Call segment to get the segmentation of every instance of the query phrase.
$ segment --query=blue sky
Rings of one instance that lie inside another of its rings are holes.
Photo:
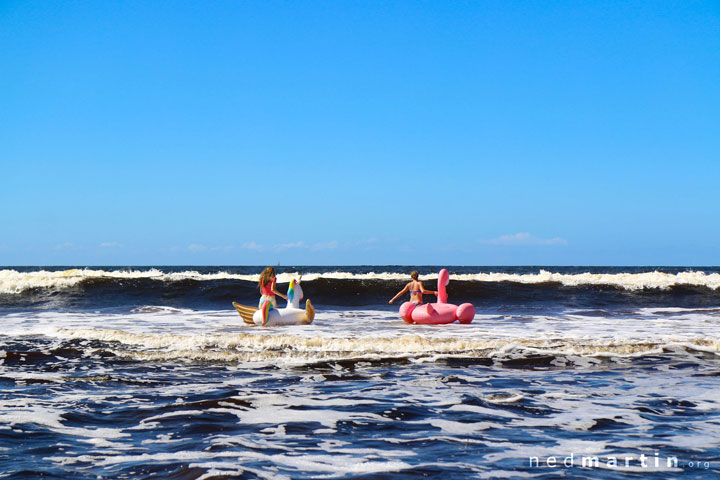
[[[621,2],[247,2],[57,2],[1,1],[0,10],[0,265],[274,264],[635,265],[720,265],[720,60],[720,5],[715,1]]]

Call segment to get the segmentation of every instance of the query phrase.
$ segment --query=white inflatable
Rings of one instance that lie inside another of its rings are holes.
[[[309,299],[307,300],[305,309],[300,309],[300,302],[303,298],[303,291],[300,284],[301,278],[291,280],[287,291],[288,300],[287,307],[280,309],[268,309],[266,305],[265,309],[260,309],[239,304],[233,301],[233,304],[245,323],[252,325],[273,326],[298,325],[306,325],[312,323],[315,315],[315,311]],[[264,322],[264,314],[267,320]]]

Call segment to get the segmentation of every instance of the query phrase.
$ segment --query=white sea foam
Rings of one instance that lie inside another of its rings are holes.
[[[720,274],[697,271],[680,272],[675,274],[656,271],[641,273],[577,273],[573,274],[557,273],[542,270],[538,273],[526,274],[496,273],[477,273],[455,274],[450,276],[451,280],[483,282],[511,282],[525,284],[557,283],[566,286],[597,285],[612,286],[628,290],[657,289],[665,289],[675,286],[691,286],[704,287],[714,290],[720,289]],[[0,293],[11,294],[21,293],[32,288],[69,288],[89,279],[147,279],[165,282],[189,280],[201,281],[236,280],[255,282],[259,281],[259,274],[239,274],[220,271],[213,273],[201,273],[190,270],[182,272],[164,272],[155,268],[147,270],[103,270],[86,268],[60,271],[50,271],[20,272],[8,269],[0,271]],[[380,280],[408,280],[408,275],[400,273],[382,272],[355,273],[340,271],[322,273],[310,272],[302,274],[303,280],[308,281],[320,279]],[[299,276],[298,271],[278,274],[278,282],[285,283]],[[424,281],[434,280],[438,277],[434,274],[419,276]]]
[[[162,381],[130,390],[136,395],[123,409],[132,408],[137,414],[122,430],[68,429],[61,414],[88,403],[79,399],[88,392],[59,390],[45,398],[0,403],[0,419],[19,429],[32,422],[36,411],[39,424],[56,433],[73,436],[79,443],[90,443],[89,449],[60,450],[43,459],[69,471],[122,472],[130,476],[139,465],[185,464],[205,470],[202,477],[249,475],[264,478],[304,475],[322,478],[344,478],[355,475],[375,476],[412,469],[458,472],[460,476],[481,477],[481,471],[495,472],[520,459],[526,466],[529,457],[556,457],[594,455],[603,457],[628,451],[632,455],[681,448],[702,454],[713,450],[707,441],[719,427],[706,415],[686,415],[680,423],[667,423],[684,432],[661,437],[652,430],[659,424],[637,409],[651,401],[671,421],[675,400],[696,413],[718,411],[720,396],[712,387],[713,381],[675,370],[659,375],[629,369],[620,382],[602,374],[598,383],[578,380],[576,371],[557,370],[550,373],[530,370],[470,368],[439,369],[393,367],[394,377],[370,380],[355,391],[330,386],[327,378],[313,369],[292,370],[291,377],[281,369],[261,369],[249,379],[206,375],[206,370],[174,364],[171,369],[180,374],[172,385]],[[187,424],[201,424],[209,419],[243,426],[229,435],[223,430],[193,438]],[[414,336],[431,345],[434,339],[459,340],[469,331],[465,326],[455,329],[435,328]],[[369,379],[374,368],[356,365],[352,372],[340,365],[332,375],[349,375],[348,383],[360,376]],[[147,317],[134,333],[148,335],[152,318],[165,322],[164,312],[143,312]],[[117,407],[117,391],[103,388],[106,399],[91,399],[90,404],[103,403],[111,410]],[[196,401],[186,407],[174,399],[183,395],[220,400],[211,407]],[[286,329],[246,329],[257,337],[289,335]],[[594,429],[608,421],[622,424],[621,436]],[[592,333],[597,331],[584,320],[566,320],[577,332]],[[344,436],[350,427],[376,425],[369,442],[364,432]],[[452,457],[434,456],[427,445],[448,447],[458,454]],[[559,319],[539,317],[523,324],[525,331],[533,328]],[[371,340],[372,334],[356,330],[346,339]],[[210,331],[218,328],[216,314],[202,326]],[[142,367],[134,373],[125,370],[132,380],[147,375]],[[398,321],[396,332],[416,330]],[[178,326],[172,335],[194,337]],[[337,312],[323,320],[346,321]],[[26,412],[21,418],[1,417],[19,411]],[[129,343],[117,348],[151,349]],[[158,349],[168,353],[173,348],[168,343]],[[292,334],[300,342],[312,336]],[[544,475],[563,472],[543,469]],[[178,313],[196,318],[197,312]],[[402,412],[410,410],[412,417],[407,419]],[[42,403],[42,409],[34,409],[33,403]],[[519,432],[531,432],[525,439]],[[76,321],[65,315],[64,322]],[[320,329],[331,328],[321,322]],[[112,315],[105,323],[114,323]]]
[[[428,423],[432,426],[441,430],[442,432],[453,435],[472,435],[484,430],[496,427],[499,425],[489,422],[480,422],[474,423],[462,422],[458,422],[441,419],[433,419],[428,422],[420,422],[423,423]],[[413,424],[418,422],[409,422]]]
[[[64,425],[62,416],[64,412],[61,408],[45,406],[37,402],[29,403],[21,399],[0,401],[0,423],[10,425],[34,424],[43,426],[53,431],[68,435],[82,437],[100,442],[110,439],[129,438],[129,434],[125,433],[118,429],[110,428],[91,428],[69,427]]]
[[[311,454],[297,455],[276,454],[270,455],[249,451],[225,452],[190,451],[149,454],[145,453],[136,455],[82,455],[71,458],[65,457],[49,457],[45,459],[65,464],[91,463],[100,466],[114,466],[124,464],[138,464],[167,461],[200,462],[207,460],[230,459],[234,468],[250,460],[263,460],[304,472],[312,472],[332,474],[361,474],[391,472],[404,470],[412,467],[408,464],[397,460],[384,461],[368,460],[349,455],[340,456],[336,453],[332,455]],[[208,463],[191,463],[191,466],[222,467],[230,467],[232,464]]]
[[[674,274],[656,271],[643,273],[619,273],[615,274],[587,273],[570,274],[554,273],[542,270],[536,274],[517,274],[495,273],[462,274],[451,276],[451,279],[472,281],[495,282],[513,282],[526,284],[557,283],[567,286],[596,285],[614,286],[628,290],[657,289],[665,289],[675,286],[700,286],[709,288],[713,290],[720,288],[720,274],[716,273],[709,274],[699,271],[681,272]]]
[[[681,316],[665,317],[652,312],[632,312],[625,316],[604,317],[586,316],[580,311],[552,315],[479,317],[470,325],[423,326],[405,324],[394,311],[352,310],[320,311],[312,325],[271,328],[247,327],[233,311],[200,311],[142,307],[125,314],[48,312],[14,313],[1,316],[3,327],[1,338],[41,335],[60,342],[66,339],[103,342],[87,344],[88,354],[99,348],[123,357],[144,360],[200,360],[236,363],[253,362],[292,364],[322,361],[329,362],[349,359],[360,361],[394,358],[423,362],[433,362],[443,358],[491,358],[500,362],[536,355],[555,355],[554,365],[591,368],[605,359],[615,360],[668,352],[702,352],[720,355],[720,309],[697,313],[690,309]],[[499,396],[495,402],[514,402],[520,399]]]

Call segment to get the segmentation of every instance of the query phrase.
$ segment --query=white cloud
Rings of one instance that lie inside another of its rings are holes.
[[[107,248],[120,248],[124,246],[124,245],[118,242],[103,242],[99,244],[100,247]]]
[[[228,246],[218,246],[210,248],[210,250],[215,252],[219,251],[224,252],[228,252],[234,249],[234,246],[230,245],[226,245]]]
[[[348,242],[343,246],[350,248],[363,248],[366,250],[372,249],[370,248],[374,246],[380,241],[376,238],[372,237],[371,238],[363,239],[352,242]]]
[[[273,249],[278,250],[289,249],[300,248],[304,248],[307,246],[301,241],[297,241],[299,242],[289,243],[279,244],[274,246]]]
[[[515,234],[505,235],[490,239],[480,239],[478,242],[482,244],[489,245],[518,246],[542,246],[563,245],[567,245],[568,241],[560,237],[548,238],[542,238],[534,236],[527,232],[520,232]]]
[[[320,242],[315,244],[312,246],[312,250],[318,251],[327,250],[337,249],[339,245],[338,241],[333,240],[333,241],[324,242]]]
[[[239,246],[242,249],[257,251],[275,251],[291,249],[303,248],[307,248],[307,246],[304,242],[300,241],[296,242],[286,243],[271,245],[260,244],[254,241],[248,241]]]
[[[162,250],[175,253],[179,252],[188,251],[197,253],[202,252],[228,252],[234,249],[235,247],[231,245],[225,246],[207,246],[203,244],[196,243],[192,243],[184,247],[177,246],[172,246]],[[117,244],[117,246],[123,247],[125,245]],[[241,248],[245,248],[245,246],[241,246]]]
[[[244,243],[239,247],[242,249],[257,251],[278,251],[296,249],[306,249],[314,251],[320,251],[342,249],[349,249],[363,247],[367,249],[371,246],[377,244],[378,240],[374,238],[370,238],[351,242],[340,242],[336,240],[331,240],[309,244],[303,241],[290,242],[271,245],[260,244],[254,241],[249,241]]]
[[[240,248],[245,249],[259,251],[265,250],[266,248],[265,246],[257,243],[253,241],[249,241],[251,242],[246,242],[241,245]]]
[[[75,246],[72,242],[64,242],[64,243],[56,245],[55,248],[57,250],[67,249],[72,248]]]

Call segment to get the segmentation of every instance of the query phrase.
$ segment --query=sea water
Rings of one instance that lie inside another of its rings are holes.
[[[711,268],[450,267],[449,302],[473,302],[478,313],[471,325],[406,325],[387,301],[409,281],[410,267],[337,267],[277,267],[279,286],[302,273],[303,291],[318,310],[313,325],[265,328],[245,326],[230,302],[256,305],[259,267],[3,268],[0,277],[0,477],[81,479],[345,478],[717,478],[720,466],[720,270]],[[437,267],[417,267],[426,288],[436,290]]]

